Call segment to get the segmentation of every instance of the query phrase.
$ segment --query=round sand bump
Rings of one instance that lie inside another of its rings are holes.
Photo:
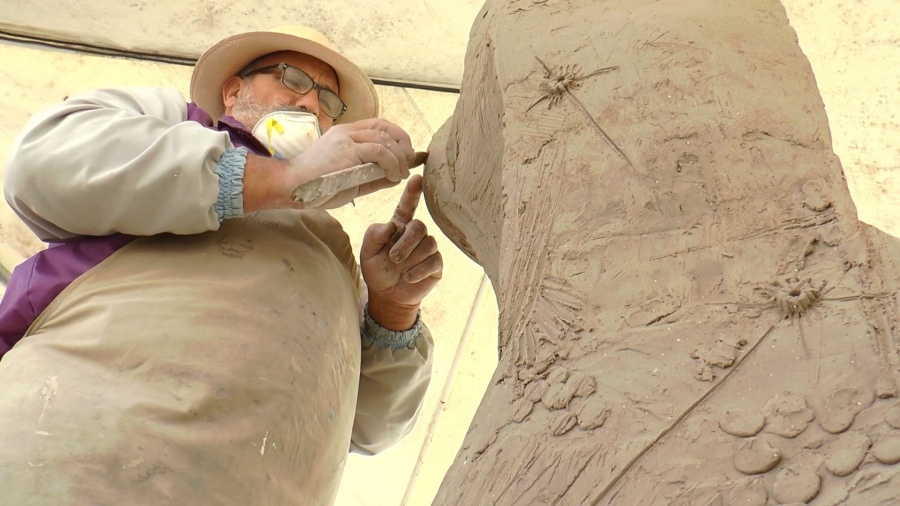
[[[878,439],[873,446],[872,452],[876,460],[882,463],[891,465],[900,462],[900,436],[896,435],[892,435]]]
[[[580,372],[575,372],[566,380],[566,389],[571,392],[574,397],[586,398],[596,391],[596,383],[593,377],[592,377]]]
[[[874,402],[874,394],[867,389],[853,388],[843,388],[833,392],[826,398],[819,416],[819,423],[824,430],[830,433],[835,434],[845,431],[851,426],[856,415]]]
[[[768,431],[786,438],[794,438],[805,430],[811,421],[815,420],[815,414],[809,409],[804,399],[800,395],[789,392],[783,392],[773,397],[765,406],[763,412],[766,417]]]
[[[871,441],[866,435],[854,432],[842,436],[831,444],[826,453],[825,465],[826,469],[836,476],[842,477],[850,474],[858,468],[864,459],[867,452],[871,445]]]
[[[526,391],[525,396],[527,399],[533,402],[540,402],[543,396],[551,386],[545,381],[541,380],[541,381],[532,383]]]
[[[518,404],[514,415],[512,421],[516,423],[520,423],[526,419],[533,409],[534,403],[526,398],[518,400]]]
[[[732,490],[729,495],[728,500],[728,505],[753,506],[766,506],[768,501],[768,495],[764,486],[760,480],[754,479],[748,479],[737,484]]]
[[[553,436],[560,436],[565,434],[577,425],[577,418],[575,414],[567,411],[558,411],[551,415],[548,423]]]
[[[761,413],[739,410],[726,410],[719,419],[719,426],[724,432],[737,437],[749,437],[754,436],[760,432],[765,424],[765,418]]]
[[[900,429],[900,402],[890,410],[888,412],[886,416],[886,422],[896,429]]]
[[[808,469],[797,467],[788,467],[779,472],[776,478],[773,488],[773,494],[776,500],[781,504],[798,502],[801,503],[807,503],[817,496],[821,487],[821,478],[813,471]]]
[[[584,430],[591,430],[602,426],[611,414],[611,409],[607,407],[598,401],[588,401],[583,405],[578,413],[578,418],[579,426]]]
[[[557,410],[566,408],[571,398],[566,398],[565,386],[564,383],[557,383],[551,385],[547,391],[542,396],[541,401],[548,410]]]
[[[734,461],[736,469],[745,474],[751,475],[764,473],[772,469],[780,462],[781,458],[780,452],[771,446],[765,439],[755,437],[742,442],[735,453]]]
[[[557,384],[565,382],[569,376],[569,371],[562,367],[557,366],[552,368],[551,368],[547,374],[547,378],[546,380],[550,386]]]

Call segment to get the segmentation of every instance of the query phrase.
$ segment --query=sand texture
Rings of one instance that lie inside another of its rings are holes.
[[[763,504],[767,501],[874,504],[894,498],[900,486],[897,446],[897,293],[900,241],[858,221],[839,160],[833,153],[828,122],[813,73],[779,2],[661,0],[652,2],[488,0],[472,29],[462,92],[454,115],[435,136],[426,168],[426,198],[429,210],[448,237],[485,268],[498,294],[500,365],[434,504]]]

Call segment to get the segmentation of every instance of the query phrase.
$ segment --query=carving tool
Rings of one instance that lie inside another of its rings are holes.
[[[302,203],[308,203],[320,198],[334,195],[342,191],[384,178],[385,176],[384,170],[374,163],[365,163],[340,171],[318,177],[304,183],[295,188],[291,196],[292,201]],[[410,169],[420,166],[427,160],[428,152],[416,152],[413,161],[410,165]]]

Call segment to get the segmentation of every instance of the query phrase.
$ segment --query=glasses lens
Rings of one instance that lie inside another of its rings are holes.
[[[323,111],[331,118],[335,119],[343,113],[344,105],[340,98],[334,93],[328,90],[322,89],[319,92],[318,97],[319,103]]]
[[[283,82],[288,88],[300,94],[306,94],[314,88],[315,84],[311,77],[303,71],[294,67],[286,66],[284,69]],[[344,104],[338,96],[330,90],[319,88],[318,99],[322,111],[334,120],[344,112]]]
[[[308,93],[313,87],[314,83],[310,76],[301,70],[288,66],[284,70],[283,81],[286,86],[297,93],[304,94]]]

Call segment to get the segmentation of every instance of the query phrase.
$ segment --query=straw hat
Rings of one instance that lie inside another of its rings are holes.
[[[347,106],[347,111],[336,120],[335,124],[346,123],[378,116],[378,99],[373,83],[361,69],[336,51],[325,36],[312,28],[297,26],[282,26],[266,31],[247,32],[231,36],[210,47],[198,60],[193,71],[190,88],[191,100],[217,120],[225,113],[222,95],[222,86],[228,78],[235,75],[253,60],[271,53],[283,51],[293,51],[313,56],[331,66],[337,74],[339,86],[339,96]]]

